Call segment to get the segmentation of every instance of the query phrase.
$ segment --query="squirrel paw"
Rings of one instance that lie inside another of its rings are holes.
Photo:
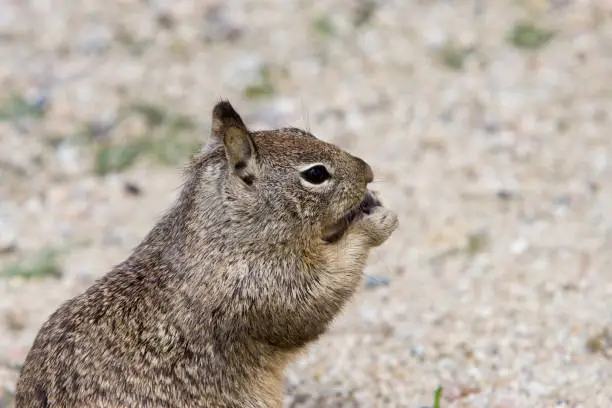
[[[371,247],[375,247],[379,246],[387,240],[400,224],[397,215],[392,211],[379,205],[357,222],[356,227],[357,230],[366,237],[368,243]]]

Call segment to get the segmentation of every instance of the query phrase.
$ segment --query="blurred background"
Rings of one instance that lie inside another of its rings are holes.
[[[612,407],[612,166],[612,0],[323,0],[199,0],[0,0],[0,407],[11,407],[19,368],[42,322],[65,300],[80,293],[127,255],[175,198],[187,158],[209,137],[211,108],[218,99],[228,97],[252,129],[297,125],[364,158],[373,166],[383,202],[400,214],[401,227],[390,241],[372,254],[363,288],[327,334],[287,372],[287,407],[432,407],[440,386],[442,407]]]

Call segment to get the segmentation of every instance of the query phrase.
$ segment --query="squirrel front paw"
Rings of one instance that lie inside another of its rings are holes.
[[[399,223],[398,216],[392,211],[382,206],[374,207],[369,214],[365,214],[355,225],[356,231],[364,236],[369,246],[376,247],[384,243],[398,227]]]

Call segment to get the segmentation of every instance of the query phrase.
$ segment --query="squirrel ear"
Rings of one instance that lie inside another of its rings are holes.
[[[221,141],[224,139],[226,130],[231,127],[234,127],[242,130],[248,134],[248,130],[239,114],[233,108],[229,101],[224,100],[219,102],[214,106],[212,114],[212,136]]]
[[[241,118],[228,101],[221,101],[213,108],[212,129],[212,135],[223,143],[230,168],[244,181],[248,184],[252,183],[254,176],[255,152],[255,145],[249,132]]]

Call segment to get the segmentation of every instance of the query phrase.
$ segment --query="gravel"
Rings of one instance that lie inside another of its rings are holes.
[[[299,126],[364,158],[375,169],[376,187],[385,203],[399,212],[401,225],[389,242],[371,255],[364,287],[325,336],[288,370],[286,407],[432,407],[436,388],[443,387],[442,407],[612,407],[612,170],[610,159],[612,152],[612,1],[577,2],[536,0],[464,1],[211,1],[32,1],[6,0],[0,3],[0,362],[0,407],[11,407],[18,369],[40,325],[61,302],[79,293],[129,253],[176,196],[188,148],[208,137],[210,108],[221,97],[228,97],[253,127]],[[24,270],[26,260],[37,277],[3,276],[6,270]]]

